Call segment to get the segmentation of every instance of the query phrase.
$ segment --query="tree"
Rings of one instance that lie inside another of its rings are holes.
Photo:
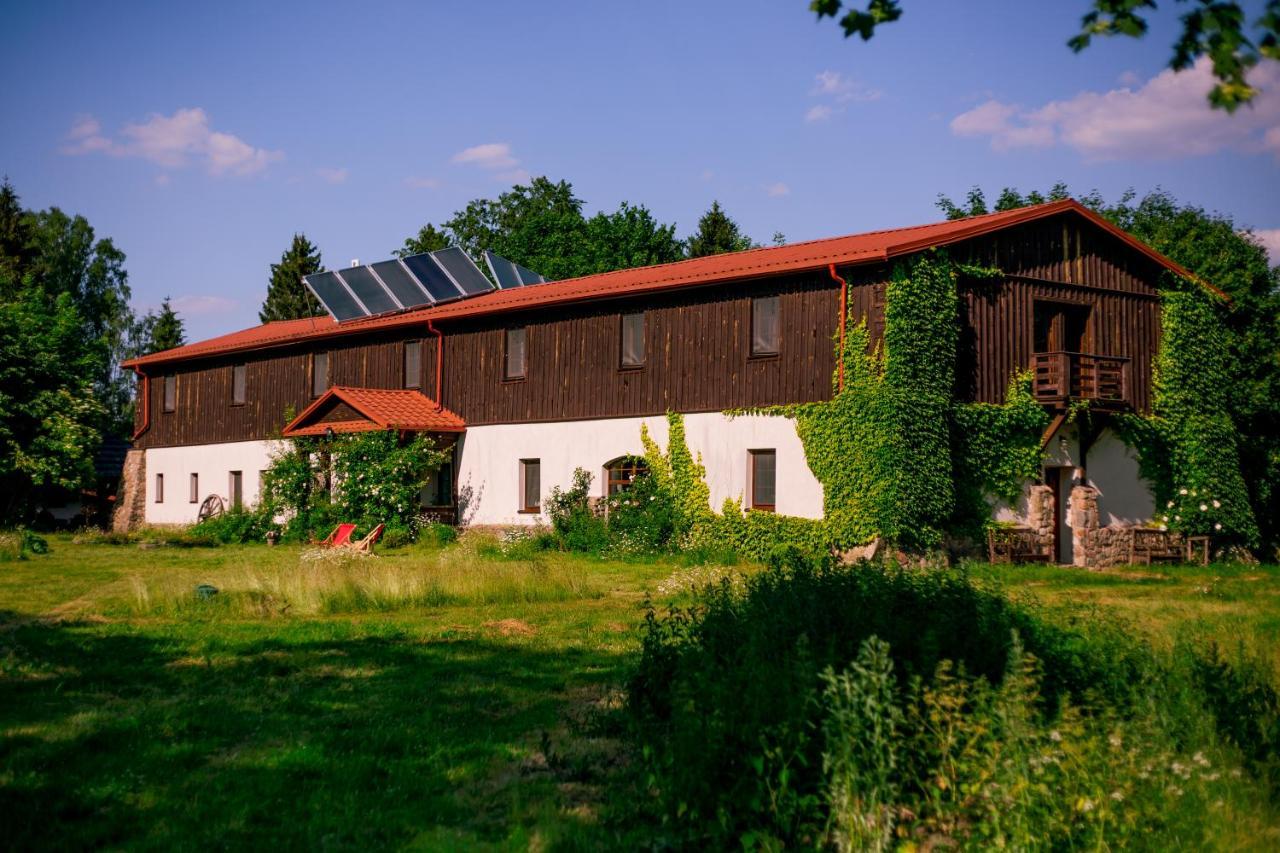
[[[1208,56],[1217,83],[1207,96],[1212,106],[1230,112],[1254,99],[1258,91],[1248,84],[1247,73],[1261,60],[1280,60],[1280,0],[1267,0],[1263,13],[1250,25],[1240,3],[1221,0],[1191,0],[1192,10],[1181,16],[1182,26],[1169,67],[1177,71],[1188,69],[1202,56]],[[1090,0],[1089,10],[1082,18],[1080,32],[1068,40],[1067,45],[1077,53],[1088,47],[1095,36],[1125,36],[1137,38],[1146,34],[1148,27],[1144,11],[1156,9],[1156,0]],[[871,39],[878,26],[896,21],[903,15],[899,0],[868,0],[865,9],[855,7],[852,1],[839,21],[847,38],[857,33],[863,41]],[[838,16],[845,6],[842,0],[811,0],[809,7],[819,19]]]
[[[170,298],[165,296],[158,313],[147,315],[152,321],[148,330],[148,339],[146,345],[147,354],[153,353],[182,346],[185,342],[185,336],[183,320],[172,308]]]
[[[20,286],[23,274],[30,267],[33,254],[31,243],[29,214],[22,208],[18,195],[7,176],[0,187],[0,275],[4,276],[10,287]],[[0,297],[9,295],[1,292]]]
[[[629,205],[625,200],[613,214],[598,213],[585,222],[580,274],[586,274],[672,262],[682,258],[682,244],[675,236],[675,225],[661,225],[646,207]]]
[[[259,314],[260,320],[266,322],[320,316],[326,313],[303,283],[303,277],[322,271],[321,253],[302,233],[295,233],[289,248],[282,255],[280,262],[272,265],[267,294]]]
[[[687,257],[694,258],[752,248],[754,245],[750,238],[741,232],[737,223],[728,216],[721,207],[718,201],[713,201],[712,205],[699,221],[697,231],[687,240]]]
[[[426,223],[417,234],[406,239],[402,247],[393,251],[394,256],[403,258],[412,255],[435,251],[446,248],[453,244],[451,239],[447,232],[436,228],[432,223]]]
[[[1272,267],[1261,243],[1250,231],[1239,229],[1231,217],[1179,202],[1166,192],[1158,189],[1137,200],[1133,192],[1126,193],[1117,203],[1107,204],[1096,191],[1081,198],[1081,202],[1127,232],[1226,293],[1230,300],[1224,309],[1232,381],[1224,404],[1240,437],[1239,449],[1245,482],[1264,546],[1280,546],[1280,345],[1280,266]],[[1069,196],[1066,184],[1058,183],[1047,192],[1022,194],[1011,188],[1003,189],[995,209],[1000,210]],[[951,219],[985,209],[985,196],[976,186],[962,206],[941,195],[937,204]]]

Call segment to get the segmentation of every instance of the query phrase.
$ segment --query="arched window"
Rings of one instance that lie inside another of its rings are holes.
[[[648,467],[643,457],[633,456],[622,456],[610,462],[605,465],[605,476],[606,496],[617,494],[629,488],[637,476],[648,473]]]

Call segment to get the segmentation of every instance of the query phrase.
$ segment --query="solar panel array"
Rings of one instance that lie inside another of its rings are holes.
[[[495,289],[494,284],[461,248],[455,246],[444,249],[366,265],[322,272],[303,277],[305,284],[335,319],[340,322],[482,295]],[[545,282],[542,276],[490,252],[485,251],[486,262],[501,288],[524,286]]]

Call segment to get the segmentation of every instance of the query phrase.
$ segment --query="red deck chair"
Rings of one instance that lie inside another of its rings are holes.
[[[379,524],[368,533],[364,538],[354,541],[349,541],[345,543],[345,547],[361,552],[371,552],[374,544],[378,541],[384,529],[384,524]]]
[[[318,543],[320,547],[340,547],[348,545],[351,537],[355,530],[356,524],[343,523],[337,525],[333,531],[325,539]]]

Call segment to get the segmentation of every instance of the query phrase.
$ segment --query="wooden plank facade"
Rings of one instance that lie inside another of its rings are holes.
[[[840,292],[825,270],[675,290],[659,294],[440,322],[444,343],[443,403],[471,425],[591,419],[660,414],[669,410],[690,413],[828,399],[831,393]],[[949,250],[956,259],[1001,268],[1005,278],[967,283],[963,291],[959,398],[1000,403],[1011,375],[1032,365],[1036,303],[1058,302],[1088,308],[1086,340],[1091,353],[1128,359],[1127,395],[1133,408],[1148,411],[1151,397],[1150,369],[1159,339],[1159,264],[1076,215],[1059,215],[955,244]],[[313,352],[328,352],[329,384],[378,388],[404,388],[404,342],[422,341],[419,388],[430,397],[435,394],[436,342],[423,325],[222,357],[151,367],[151,426],[136,442],[141,447],[205,444],[269,438],[312,401]],[[875,339],[882,335],[886,284],[893,262],[839,270],[850,280],[849,311],[867,318]],[[754,358],[750,354],[752,298],[776,295],[780,298],[781,346],[778,355]],[[646,360],[642,368],[621,366],[621,314],[645,311]],[[524,379],[503,380],[505,329],[525,326],[528,368]],[[246,402],[232,406],[232,367],[246,364]],[[163,375],[177,376],[176,411],[163,411]]]

